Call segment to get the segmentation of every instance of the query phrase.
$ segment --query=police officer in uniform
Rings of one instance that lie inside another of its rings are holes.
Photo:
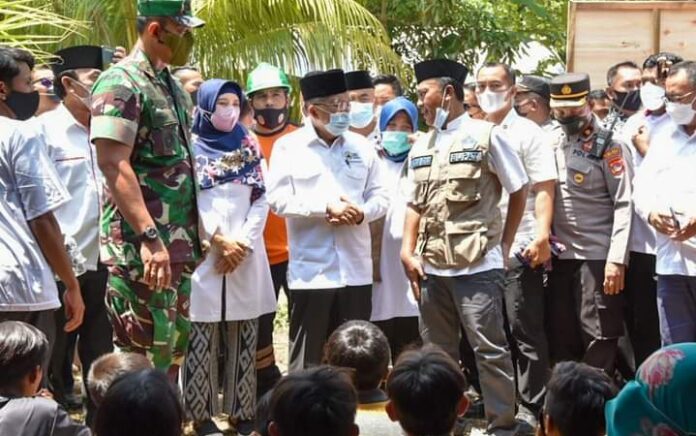
[[[619,338],[623,335],[623,301],[624,275],[627,261],[632,209],[631,196],[631,168],[627,147],[611,138],[592,114],[587,98],[590,91],[590,83],[588,74],[573,73],[560,75],[551,81],[551,105],[554,116],[562,126],[565,134],[564,139],[555,154],[559,177],[554,204],[554,233],[567,246],[567,250],[554,260],[553,269],[549,277],[549,297],[547,318],[552,357],[556,362],[566,360],[581,360],[612,375],[617,354]]]
[[[463,85],[468,70],[457,62],[441,59],[422,62],[415,66],[419,104],[426,122],[434,128],[416,143],[410,153],[408,174],[412,191],[406,213],[401,257],[413,291],[420,304],[421,331],[424,341],[436,344],[458,361],[459,355],[460,325],[474,349],[488,423],[488,432],[497,435],[506,435],[515,433],[515,391],[512,363],[503,324],[503,269],[525,206],[527,178],[521,162],[502,129],[487,122],[471,119],[465,111]],[[504,226],[498,206],[501,198],[501,184],[510,193],[509,214]]]

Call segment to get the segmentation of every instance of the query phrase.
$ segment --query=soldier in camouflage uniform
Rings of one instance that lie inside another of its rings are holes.
[[[186,63],[192,42],[191,29],[204,23],[190,15],[190,0],[138,0],[138,29],[140,39],[131,55],[102,75],[92,90],[91,140],[97,147],[98,161],[108,186],[101,216],[101,257],[109,267],[109,280],[106,300],[115,335],[115,342],[121,349],[146,354],[157,368],[169,371],[172,378],[176,375],[187,348],[190,328],[189,303],[192,273],[201,255],[196,204],[196,191],[190,147],[189,122],[190,99],[170,73],[168,66]]]

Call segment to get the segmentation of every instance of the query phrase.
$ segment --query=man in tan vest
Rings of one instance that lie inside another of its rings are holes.
[[[515,391],[512,363],[503,325],[503,297],[504,265],[525,207],[527,178],[523,165],[502,130],[491,123],[471,119],[464,110],[463,84],[467,73],[466,68],[457,62],[442,59],[422,62],[415,66],[420,109],[432,131],[416,143],[410,153],[408,176],[412,184],[412,193],[406,217],[401,258],[416,298],[420,302],[421,332],[424,340],[442,347],[451,357],[459,359],[460,325],[475,352],[490,435],[510,435],[515,433]],[[504,225],[499,209],[502,187],[511,193],[507,218]]]

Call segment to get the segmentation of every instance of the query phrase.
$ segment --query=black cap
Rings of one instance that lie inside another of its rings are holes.
[[[586,98],[590,91],[590,79],[588,74],[584,73],[568,73],[555,76],[550,83],[550,94],[551,98],[550,105],[553,108],[568,107],[578,107],[583,106],[586,102]]]
[[[55,53],[55,59],[51,66],[55,76],[57,76],[64,71],[85,68],[103,70],[104,66],[103,52],[101,47],[97,46],[75,46],[64,49]]]
[[[531,92],[537,94],[543,98],[548,101],[550,98],[550,89],[549,80],[545,78],[539,76],[531,75],[524,75],[521,80],[517,83],[516,87],[518,92],[522,93],[527,92]]]
[[[418,83],[430,79],[444,77],[449,77],[460,83],[464,84],[469,70],[463,65],[455,61],[444,59],[434,59],[432,60],[427,60],[419,63],[414,66],[415,74]]]
[[[306,74],[300,81],[300,87],[304,100],[309,100],[322,97],[330,96],[343,93],[347,91],[345,75],[342,69],[334,69],[333,70],[312,72]]]
[[[357,90],[361,89],[374,88],[374,83],[373,85],[372,79],[368,71],[360,70],[352,71],[345,74],[346,85],[348,90]]]

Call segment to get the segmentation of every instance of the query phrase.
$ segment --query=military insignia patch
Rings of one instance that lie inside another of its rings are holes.
[[[431,166],[432,164],[433,157],[431,156],[421,156],[419,157],[415,157],[410,160],[410,169],[414,169]]]
[[[475,151],[466,151],[454,152],[450,154],[449,162],[450,164],[463,163],[476,163],[482,161],[482,151],[479,150]]]
[[[625,167],[623,158],[620,156],[618,156],[609,161],[608,162],[608,166],[610,171],[612,175],[617,176],[623,174]]]
[[[604,153],[603,158],[608,161],[611,161],[618,157],[622,157],[622,152],[620,147],[615,147],[609,149]]]

